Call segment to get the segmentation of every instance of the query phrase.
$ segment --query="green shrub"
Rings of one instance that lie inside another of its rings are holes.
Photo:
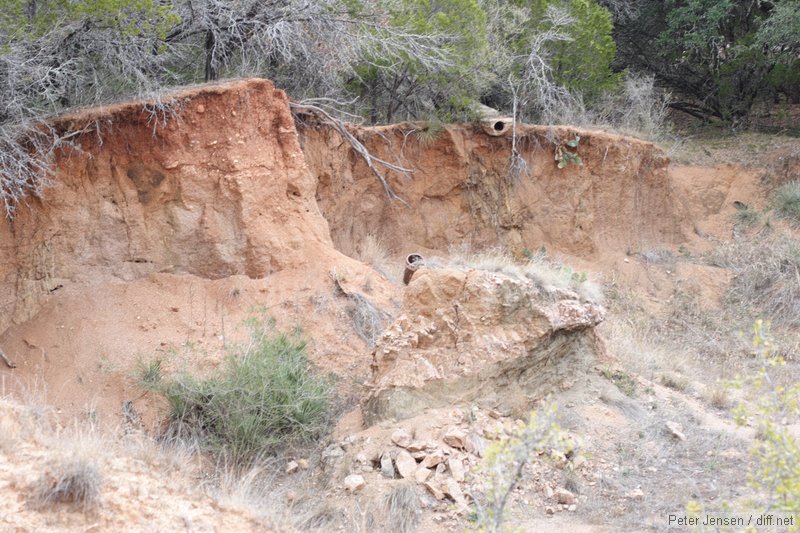
[[[783,185],[776,190],[773,196],[773,204],[775,209],[779,216],[787,219],[796,224],[800,224],[800,182],[796,181],[792,181]]]
[[[173,436],[195,438],[207,450],[230,458],[237,462],[246,462],[259,454],[274,452],[289,445],[306,443],[318,437],[326,426],[330,409],[332,393],[331,383],[312,370],[305,352],[306,344],[297,334],[276,333],[257,321],[253,321],[251,340],[246,349],[240,347],[228,355],[219,373],[201,377],[185,372],[170,380],[153,380],[150,387],[163,393],[170,406],[171,430]]]

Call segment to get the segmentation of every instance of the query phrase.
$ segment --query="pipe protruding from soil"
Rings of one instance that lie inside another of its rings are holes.
[[[424,261],[424,259],[422,255],[414,253],[407,256],[405,269],[403,279],[404,284],[407,285],[409,284],[416,270],[421,266]]]

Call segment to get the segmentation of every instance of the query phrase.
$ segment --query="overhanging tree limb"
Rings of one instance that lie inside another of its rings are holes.
[[[290,102],[290,108],[296,116],[300,113],[309,113],[317,117],[320,122],[334,129],[350,144],[352,148],[364,161],[370,170],[379,180],[390,200],[398,200],[404,204],[409,205],[391,189],[384,174],[380,171],[378,167],[408,175],[412,170],[394,164],[372,155],[369,151],[348,129],[345,123],[341,120],[336,118],[319,106],[307,103],[301,103]]]

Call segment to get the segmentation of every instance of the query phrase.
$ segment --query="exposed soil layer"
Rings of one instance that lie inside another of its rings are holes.
[[[527,164],[527,172],[512,180],[509,171],[512,136],[489,136],[474,125],[445,126],[434,140],[423,140],[419,123],[365,129],[353,128],[353,133],[377,156],[410,169],[406,176],[388,172],[389,182],[395,192],[406,202],[389,202],[378,180],[335,131],[310,127],[301,128],[303,147],[310,170],[317,178],[317,198],[338,249],[348,253],[370,233],[379,235],[398,255],[414,251],[439,251],[466,243],[476,247],[504,245],[521,255],[524,250],[537,251],[541,246],[573,256],[594,260],[608,251],[637,249],[646,243],[675,244],[687,240],[688,213],[667,173],[668,159],[651,143],[605,133],[564,127],[519,126],[517,148]],[[577,152],[583,164],[570,163],[560,170],[554,157],[557,150]],[[578,148],[568,148],[564,143],[580,135]]]
[[[164,116],[151,114],[147,104],[136,102],[86,111],[58,119],[60,129],[82,133],[73,138],[75,148],[58,154],[52,184],[42,198],[32,198],[13,220],[0,220],[0,346],[17,365],[16,370],[1,369],[6,389],[43,392],[68,414],[94,412],[102,420],[119,411],[122,401],[142,396],[129,379],[138,359],[193,351],[199,371],[217,364],[229,342],[242,339],[244,319],[262,314],[276,319],[280,328],[299,326],[313,332],[315,361],[332,371],[367,376],[368,359],[353,358],[366,347],[353,331],[347,311],[350,300],[338,293],[330,272],[338,272],[338,286],[345,286],[349,295],[370,291],[365,297],[381,308],[391,310],[394,288],[376,272],[336,251],[315,199],[316,181],[307,171],[285,94],[266,80],[249,80],[182,91],[168,101],[172,111]],[[182,357],[170,356],[179,368]]]

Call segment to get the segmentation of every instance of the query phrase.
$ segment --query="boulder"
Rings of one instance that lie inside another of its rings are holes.
[[[563,382],[589,369],[599,348],[593,328],[603,320],[605,312],[600,305],[590,302],[568,289],[549,285],[544,278],[520,276],[483,270],[462,270],[424,267],[418,270],[404,293],[403,312],[379,339],[373,354],[373,374],[363,406],[365,421],[368,425],[391,418],[399,420],[419,414],[428,408],[439,408],[461,402],[474,402],[491,408],[528,410],[527,397],[540,397],[557,390]]]

